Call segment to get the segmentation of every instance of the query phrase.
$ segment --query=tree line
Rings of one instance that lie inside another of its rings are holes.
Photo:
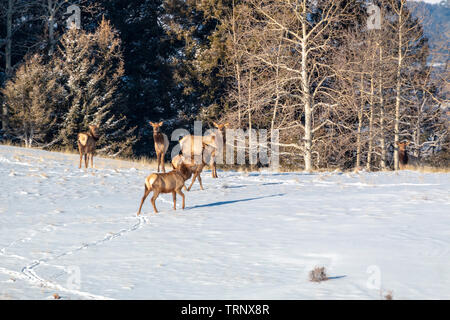
[[[423,30],[427,15],[403,0],[360,1],[296,0],[150,0],[129,1],[1,0],[0,9],[0,78],[2,113],[2,135],[4,139],[20,140],[28,146],[74,148],[77,134],[93,122],[100,123],[100,152],[111,155],[153,155],[152,131],[147,122],[165,120],[164,129],[191,128],[193,120],[203,120],[207,125],[218,119],[231,123],[232,127],[246,129],[251,140],[252,128],[279,132],[278,146],[282,165],[310,170],[320,168],[364,168],[371,170],[398,169],[397,142],[410,140],[410,152],[428,162],[448,167],[448,35],[439,43],[430,44]],[[73,3],[81,8],[81,29],[66,27],[67,9]],[[368,8],[373,2],[380,10],[380,27],[368,29],[368,19],[374,18]]]

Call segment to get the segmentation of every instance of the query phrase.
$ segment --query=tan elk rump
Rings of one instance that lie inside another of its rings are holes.
[[[93,159],[95,152],[95,145],[99,138],[98,135],[98,125],[90,125],[88,132],[79,133],[77,139],[77,143],[80,156],[79,168],[81,168],[83,154],[85,158],[85,167],[88,168],[89,157],[90,159],[92,169],[93,167]]]

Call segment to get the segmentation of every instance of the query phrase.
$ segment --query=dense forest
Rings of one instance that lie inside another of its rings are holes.
[[[425,162],[442,166],[449,166],[448,135],[449,55],[448,2],[433,6],[398,0],[363,1],[323,0],[96,0],[0,0],[0,103],[2,110],[0,139],[36,147],[76,149],[76,133],[87,129],[90,123],[99,123],[101,135],[98,145],[98,152],[112,156],[154,156],[152,129],[148,121],[164,121],[163,130],[169,135],[176,127],[192,131],[194,120],[202,120],[205,129],[213,126],[213,121],[230,123],[231,127],[246,130],[248,141],[258,128],[279,134],[277,145],[282,165],[306,170],[363,167],[369,170],[398,169],[397,143],[408,139],[411,154]],[[380,27],[368,28],[374,13],[368,10],[373,2],[380,8]],[[440,23],[429,23],[430,12],[439,12]],[[79,9],[79,29],[75,17],[74,4]]]

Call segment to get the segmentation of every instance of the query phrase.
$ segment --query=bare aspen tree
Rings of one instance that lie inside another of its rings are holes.
[[[315,125],[320,110],[330,107],[329,99],[330,93],[327,83],[333,77],[333,73],[327,64],[323,62],[323,54],[332,50],[331,40],[337,31],[333,29],[334,23],[346,18],[341,15],[345,7],[344,2],[321,2],[320,10],[314,3],[306,1],[276,1],[252,0],[249,5],[254,12],[255,23],[261,25],[260,33],[281,33],[282,44],[278,43],[279,52],[283,52],[283,56],[277,56],[273,40],[268,50],[256,52],[252,51],[246,51],[250,58],[258,61],[278,74],[275,83],[275,89],[280,93],[280,85],[282,81],[286,91],[289,86],[288,95],[294,108],[287,107],[284,111],[289,110],[300,117],[286,125],[285,129],[295,126],[301,130],[301,138],[283,145],[291,146],[302,152],[305,171],[311,171],[313,166],[313,145],[317,140],[314,136],[321,128],[330,123],[330,119],[324,119]],[[318,18],[312,20],[310,15],[319,13]],[[280,71],[283,71],[283,78],[280,80]],[[280,94],[278,94],[278,100],[277,109],[280,102]],[[263,35],[254,34],[254,36],[263,37]],[[278,112],[272,109],[272,114]],[[298,114],[300,107],[302,112]]]
[[[385,129],[385,110],[383,94],[383,88],[384,90],[383,81],[383,48],[380,40],[378,44],[379,52],[379,62],[378,60],[379,66],[378,81],[379,103],[380,113],[379,117],[380,135],[380,139],[379,137],[381,151],[380,160],[380,169],[385,171],[386,167],[386,141],[385,136],[386,138]]]
[[[385,59],[395,61],[395,78],[393,88],[395,91],[395,101],[393,113],[393,125],[394,169],[398,171],[399,167],[397,143],[411,131],[411,122],[409,117],[414,94],[413,83],[417,77],[422,78],[427,69],[426,62],[429,53],[428,46],[424,37],[421,21],[412,15],[413,8],[414,4],[411,4],[405,0],[386,0],[382,2],[383,6],[390,10],[385,10],[386,18],[383,20],[386,25],[387,32],[393,35],[387,45]]]
[[[242,54],[238,47],[239,43],[238,37],[241,36],[237,33],[239,33],[236,20],[239,19],[238,14],[236,7],[235,0],[233,0],[232,5],[232,12],[230,22],[231,26],[232,27],[228,28],[231,34],[232,44],[232,54],[234,59],[233,61],[236,81],[237,91],[237,98],[238,120],[238,127],[241,127],[241,105],[242,107],[241,72]]]
[[[74,5],[79,6],[82,11],[80,14],[81,19],[81,13],[92,13],[99,10],[99,6],[97,3],[87,0],[74,0],[69,2],[66,0],[34,0],[39,2],[41,14],[41,19],[44,20],[47,30],[48,53],[51,57],[55,51],[56,44],[62,34],[63,33],[57,30],[63,28],[65,29],[67,25],[65,20],[71,15],[66,13],[67,7]]]
[[[398,170],[399,168],[397,143],[400,142],[400,125],[402,113],[402,91],[404,87],[404,70],[407,66],[406,61],[412,53],[409,49],[409,45],[412,43],[411,38],[415,32],[417,32],[418,24],[411,25],[407,23],[411,21],[411,14],[406,5],[406,0],[387,0],[386,3],[392,10],[393,23],[389,23],[390,19],[385,19],[396,36],[393,40],[395,47],[394,55],[396,62],[395,95],[394,130],[394,169]]]
[[[427,145],[438,145],[430,142],[431,134],[438,125],[438,110],[445,100],[430,85],[432,77],[426,80],[428,72],[426,67],[427,49],[420,22],[412,16],[404,1],[385,0],[375,2],[381,9],[382,17],[379,28],[371,30],[362,25],[366,5],[361,3],[325,1],[284,1],[252,0],[238,6],[230,19],[231,56],[230,65],[235,80],[230,92],[235,105],[225,113],[225,117],[235,123],[247,116],[248,128],[269,128],[280,132],[280,155],[284,164],[296,166],[301,162],[307,171],[315,167],[364,167],[369,170],[386,169],[398,158],[395,150],[393,157],[389,151],[401,138],[412,138],[415,152]],[[443,130],[439,136],[446,137]]]

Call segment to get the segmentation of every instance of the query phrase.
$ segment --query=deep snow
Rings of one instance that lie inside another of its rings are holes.
[[[395,299],[450,299],[450,187],[449,174],[423,173],[409,171],[374,173],[248,173],[218,171],[219,179],[212,179],[210,170],[202,174],[205,190],[201,192],[196,181],[191,192],[186,192],[186,209],[181,211],[181,198],[177,199],[178,210],[172,211],[172,194],[159,195],[156,205],[161,212],[155,216],[148,197],[140,218],[135,216],[144,190],[144,178],[155,169],[136,163],[94,157],[95,169],[78,169],[78,156],[0,145],[0,299],[52,299],[55,292],[64,299],[378,299],[391,289]],[[309,282],[308,273],[316,266],[325,266],[330,280],[319,283]]]

